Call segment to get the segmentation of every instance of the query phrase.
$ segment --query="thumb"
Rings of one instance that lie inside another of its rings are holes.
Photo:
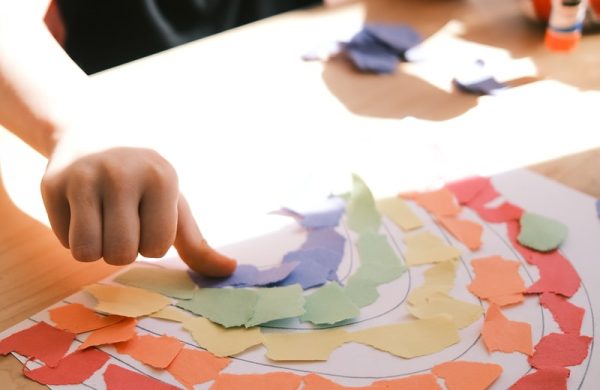
[[[178,253],[182,259],[192,270],[209,277],[222,277],[230,275],[235,271],[236,265],[236,261],[224,255],[211,248],[203,237],[195,221],[188,204],[184,197],[180,194],[178,202],[178,213],[177,232],[174,245]]]

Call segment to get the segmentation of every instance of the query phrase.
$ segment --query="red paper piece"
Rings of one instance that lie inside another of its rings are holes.
[[[495,189],[490,180],[487,184],[483,189],[477,193],[477,195],[470,200],[467,204],[467,206],[475,210],[483,208],[486,204],[499,197],[500,195]]]
[[[448,390],[486,390],[500,376],[503,370],[501,366],[497,364],[465,361],[452,361],[433,366],[432,371],[435,375],[444,379],[446,386]]]
[[[416,194],[414,199],[418,204],[424,208],[430,213],[439,217],[456,216],[460,211],[460,207],[456,202],[453,193],[446,188],[442,188],[438,190]]]
[[[211,390],[229,390],[233,389],[254,390],[297,390],[302,380],[302,376],[286,372],[272,372],[274,373],[237,375],[229,374],[220,374],[212,385]]]
[[[303,381],[304,385],[301,390],[347,390],[351,388],[349,387],[343,386],[323,377],[313,373],[304,376]],[[372,388],[369,386],[362,387],[353,387],[352,390],[366,390]]]
[[[552,293],[543,293],[540,298],[541,305],[547,308],[551,312],[554,319],[564,333],[575,334],[579,334],[585,313],[584,309],[573,304],[563,297]]]
[[[451,218],[440,218],[439,220],[443,227],[452,234],[455,238],[461,242],[471,250],[473,251],[479,249],[481,245],[481,236],[484,228],[478,223],[468,220],[463,220]]]
[[[110,356],[106,353],[97,349],[89,349],[82,351],[77,351],[64,357],[56,367],[43,366],[33,370],[24,370],[24,375],[29,378],[41,384],[50,385],[66,385],[81,384],[90,377],[104,365],[109,360]]]
[[[496,208],[492,208],[478,207],[476,210],[479,216],[484,220],[488,222],[495,223],[500,223],[512,221],[519,221],[525,211],[521,208],[508,202],[505,202]]]
[[[121,321],[124,317],[114,315],[106,316],[97,315],[97,313],[81,304],[77,303],[74,303],[49,310],[50,317],[55,323],[57,328],[78,334],[106,327]]]
[[[511,321],[505,317],[497,306],[492,304],[488,309],[481,334],[488,351],[514,352],[517,351],[531,356],[533,351],[531,331],[531,325],[527,323],[521,322]]]
[[[48,366],[55,367],[64,356],[75,338],[75,334],[58,329],[51,326],[44,322],[40,322],[27,329],[16,333],[0,341],[0,355],[6,355],[11,352],[16,352],[29,358],[34,359],[39,359]]]
[[[348,387],[340,385],[321,376],[311,373],[303,378],[304,385],[302,390],[384,390],[441,390],[441,386],[437,382],[435,377],[431,374],[420,374],[394,380],[383,380],[374,382],[370,385],[361,387]]]
[[[134,318],[126,318],[115,324],[97,330],[91,333],[85,341],[77,348],[81,350],[89,347],[128,341],[136,335],[135,331],[137,320]]]
[[[475,199],[475,198],[480,192],[491,184],[489,178],[479,177],[474,177],[465,179],[446,184],[446,188],[453,192],[457,199],[459,203],[463,205],[467,204]]]
[[[546,368],[572,366],[581,364],[588,354],[589,346],[592,340],[592,337],[570,334],[551,333],[543,337],[535,347],[535,352],[529,359],[529,363],[534,367],[539,369]]]
[[[527,293],[539,293],[550,292],[569,297],[573,296],[578,291],[581,281],[579,275],[570,262],[557,250],[550,252],[542,253],[531,250],[519,244],[517,240],[520,231],[520,227],[518,221],[507,222],[508,235],[513,245],[529,263],[537,266],[540,273],[540,279],[527,289]]]
[[[541,389],[546,390],[567,390],[567,380],[570,373],[568,369],[564,368],[550,368],[548,369],[542,369],[521,378],[508,389],[513,390],[537,390]]]
[[[164,369],[170,365],[184,346],[178,339],[168,336],[162,336],[145,335],[134,337],[128,341],[114,344],[119,353],[126,354],[141,362],[156,368],[160,368]]]
[[[221,370],[222,370],[230,363],[230,359],[226,358],[217,357],[211,353],[204,351],[189,349],[182,349],[173,361],[167,368],[167,371],[173,375],[178,381],[188,389],[192,389],[195,384],[200,384],[216,378]]]
[[[104,378],[107,390],[130,390],[134,389],[145,390],[180,390],[176,387],[171,385],[157,380],[148,376],[141,374],[135,372],[113,364],[110,364],[107,368],[104,374]]]

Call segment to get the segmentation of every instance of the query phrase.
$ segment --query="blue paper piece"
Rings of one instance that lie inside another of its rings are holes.
[[[242,264],[238,265],[234,273],[230,276],[226,278],[211,278],[200,275],[192,271],[188,271],[191,277],[198,286],[203,288],[240,287],[265,286],[276,283],[288,277],[299,265],[299,261],[289,261],[272,268],[261,270],[254,265]]]
[[[342,216],[345,210],[345,204],[344,200],[338,197],[330,197],[320,204],[305,208],[288,207],[281,209],[284,214],[292,216],[297,219],[302,226],[308,229],[315,229],[336,227],[339,223]]]
[[[398,57],[387,50],[376,47],[362,47],[358,48],[354,47],[348,47],[347,52],[349,57],[358,70],[363,72],[379,74],[390,74],[394,73],[399,63]]]
[[[499,91],[508,87],[506,84],[497,81],[486,67],[484,60],[478,60],[473,63],[463,68],[460,74],[455,77],[453,81],[456,86],[461,90],[468,93],[479,95],[492,95]]]
[[[316,260],[312,259],[308,259],[299,263],[299,264],[291,274],[285,279],[275,284],[278,286],[285,286],[295,284],[300,284],[304,290],[314,287],[320,286],[324,284],[328,281],[331,270],[320,263]]]
[[[336,231],[333,229],[320,229],[309,232],[306,240],[300,249],[303,250],[320,248],[327,249],[337,253],[343,253],[346,239]]]
[[[596,209],[598,217],[600,218],[600,200],[599,198],[596,202]]]
[[[382,44],[393,50],[397,55],[403,57],[406,51],[418,45],[422,42],[422,37],[415,29],[408,25],[402,24],[369,23],[364,26],[363,31],[365,31],[369,34],[380,44]]]

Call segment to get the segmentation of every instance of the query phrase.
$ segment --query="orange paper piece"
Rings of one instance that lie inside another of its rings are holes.
[[[221,371],[230,363],[230,359],[217,357],[206,351],[183,348],[173,361],[167,368],[168,372],[183,385],[188,389],[193,389],[194,385],[203,383],[215,379]]]
[[[96,330],[90,334],[83,344],[80,345],[78,349],[82,350],[92,346],[97,346],[107,344],[112,344],[127,341],[133,338],[136,334],[135,332],[137,320],[133,318],[124,318],[122,321],[110,326]]]
[[[394,390],[398,389],[405,390],[441,390],[441,386],[436,381],[435,377],[431,374],[420,374],[393,380],[383,380],[374,382],[370,385],[361,387],[349,387],[338,384],[317,374],[312,373],[303,377],[304,386],[302,390],[383,390]]]
[[[534,367],[539,369],[546,368],[573,366],[581,364],[588,354],[589,346],[592,340],[591,337],[572,334],[567,334],[551,333],[541,338],[539,343],[535,346],[535,353],[529,359],[529,363]]]
[[[99,315],[94,311],[78,303],[73,303],[49,310],[49,314],[56,327],[77,334],[95,330],[106,327],[121,321],[124,317],[114,315],[104,316]]]
[[[471,292],[480,298],[489,300],[492,303],[502,306],[518,303],[523,301],[523,292],[525,292],[525,284],[519,273],[520,264],[516,261],[506,260],[498,256],[493,256],[472,260],[471,262],[476,276],[468,287]]]
[[[229,390],[233,389],[256,390],[297,390],[302,380],[301,376],[292,373],[284,372],[272,372],[274,373],[238,375],[228,374],[220,374],[212,385],[211,390]]]
[[[75,338],[75,334],[58,329],[51,326],[44,322],[40,322],[22,331],[16,333],[0,341],[0,355],[6,355],[11,352],[15,352],[25,356],[31,359],[39,359],[48,366],[55,367],[67,352],[72,343]]]
[[[466,246],[472,251],[477,250],[482,246],[481,238],[483,231],[483,227],[479,224],[475,222],[467,220],[462,220],[450,218],[440,218],[439,220],[443,227],[449,232],[458,240]]]
[[[465,361],[451,361],[434,366],[432,369],[433,374],[444,379],[448,390],[484,390],[494,383],[501,374],[503,370],[501,366],[497,364]]]
[[[570,373],[568,369],[564,368],[550,368],[548,369],[542,369],[521,378],[509,388],[512,390],[537,390],[541,389],[546,390],[567,390],[567,381]]]
[[[50,385],[70,385],[81,384],[90,377],[104,365],[109,360],[110,356],[106,353],[97,349],[91,349],[84,351],[77,351],[63,358],[56,367],[43,366],[33,370],[24,370],[24,375],[29,378],[41,384]]]
[[[491,304],[486,315],[482,331],[482,338],[489,352],[497,351],[506,352],[520,352],[530,356],[533,352],[532,338],[531,331],[531,325],[523,322],[510,321],[503,315],[498,306]]]
[[[179,388],[150,377],[113,364],[110,364],[104,373],[104,382],[105,380],[107,390],[130,390],[135,389],[144,390],[148,389],[153,390],[179,390]]]
[[[565,333],[579,334],[585,312],[584,309],[573,304],[563,297],[552,293],[543,293],[540,298],[540,303],[549,310],[562,331]]]
[[[454,194],[446,188],[441,188],[441,189],[434,191],[419,193],[414,196],[414,200],[421,206],[427,210],[430,213],[438,217],[456,216],[462,210],[455,200]]]
[[[163,369],[168,367],[173,361],[184,346],[178,339],[168,336],[162,336],[144,335],[142,336],[136,336],[128,341],[115,344],[116,348],[119,353],[130,355],[135,359],[150,366]]]

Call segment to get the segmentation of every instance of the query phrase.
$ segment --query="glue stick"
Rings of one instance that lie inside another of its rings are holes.
[[[576,47],[581,37],[581,33],[586,14],[588,4],[587,0],[553,0],[552,7],[545,38],[546,47],[554,51],[570,51]]]

